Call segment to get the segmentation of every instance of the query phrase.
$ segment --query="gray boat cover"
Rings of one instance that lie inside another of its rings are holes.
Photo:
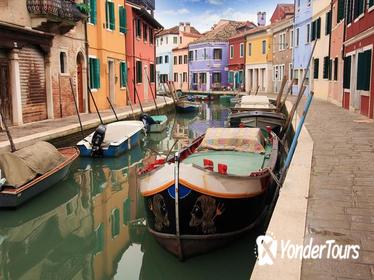
[[[0,155],[0,168],[2,177],[6,179],[5,186],[11,186],[15,188],[18,188],[32,180],[37,176],[45,174],[65,161],[64,157],[52,144],[45,142],[37,142],[37,143],[21,149],[13,153],[4,153]]]

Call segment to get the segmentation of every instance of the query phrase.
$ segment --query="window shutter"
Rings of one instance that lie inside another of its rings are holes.
[[[317,27],[316,38],[319,39],[321,34],[321,18],[318,18],[317,21]]]
[[[94,66],[93,59],[91,58],[89,58],[89,67],[90,79],[89,83],[90,85],[90,89],[94,88]]]
[[[89,18],[90,23],[95,24],[96,24],[97,20],[97,5],[96,0],[90,0],[90,20]]]
[[[99,61],[98,59],[94,59],[94,87],[95,89],[99,89],[100,87],[100,66]]]
[[[370,82],[371,68],[370,70],[371,64],[371,50],[367,50],[367,51],[360,53],[359,52],[358,58],[357,77],[361,77],[357,80],[357,90],[361,90],[368,91],[370,88]]]
[[[106,25],[107,30],[109,27],[109,15],[108,12],[109,14],[109,9],[108,5],[109,7],[109,2],[107,1],[105,1],[105,9]]]
[[[313,21],[311,27],[311,41],[314,41],[316,37],[316,23],[317,22]]]
[[[115,30],[115,20],[114,7],[114,3],[112,2],[108,2],[109,4],[109,14],[110,24],[109,28],[112,30]]]
[[[127,18],[126,9],[124,7],[120,7],[119,10],[120,27],[120,32],[125,33],[127,32]]]
[[[337,22],[339,22],[344,18],[345,6],[345,0],[338,0],[338,11]]]
[[[352,3],[353,0],[347,0],[347,11],[346,18],[347,16],[346,20],[348,24],[351,23],[352,19],[352,10],[353,4],[352,6],[353,1]]]
[[[120,230],[120,214],[118,209],[117,208],[113,210],[111,217],[112,235],[112,237],[114,237],[118,235]]]
[[[343,87],[346,89],[350,89],[350,85],[351,69],[351,56],[348,56],[344,58],[344,72],[343,83]]]
[[[319,59],[314,59],[314,79],[318,79],[319,73]]]
[[[128,224],[131,218],[130,217],[130,210],[131,202],[130,198],[128,198],[124,201],[123,206],[123,224],[126,225]]]
[[[324,79],[328,79],[329,77],[329,67],[330,61],[329,57],[324,57],[323,72],[323,77]]]
[[[332,15],[330,10],[327,14],[326,12],[326,19],[325,30],[325,34],[328,35],[331,33],[332,23]]]
[[[103,251],[104,247],[104,241],[105,243],[104,234],[104,225],[101,223],[96,230],[95,237],[95,254],[96,254]]]
[[[370,7],[374,5],[374,0],[369,0],[369,7]]]

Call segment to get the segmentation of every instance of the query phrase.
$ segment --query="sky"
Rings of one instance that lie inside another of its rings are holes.
[[[241,21],[249,20],[257,24],[257,12],[262,11],[267,13],[266,18],[268,23],[275,8],[278,3],[293,3],[293,0],[282,0],[280,2],[273,0],[156,0],[156,4],[155,17],[165,28],[169,28],[179,24],[179,22],[189,22],[201,32],[207,31],[216,23],[221,19],[227,19]]]

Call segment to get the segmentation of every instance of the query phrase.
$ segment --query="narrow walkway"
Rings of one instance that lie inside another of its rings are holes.
[[[20,148],[25,145],[34,140],[48,140],[67,135],[79,131],[79,123],[76,115],[66,117],[42,121],[23,125],[21,126],[10,127],[10,132],[17,147]],[[92,113],[80,114],[84,129],[88,129],[98,125],[100,122],[97,114],[95,111]],[[133,118],[130,106],[115,109],[119,119]],[[9,146],[8,138],[5,131],[0,131],[0,151],[7,150]],[[112,110],[108,110],[100,112],[101,116],[105,123],[112,122],[116,120]],[[153,101],[147,101],[142,104],[144,111],[148,112],[156,109]],[[157,97],[157,104],[160,109],[166,106],[165,99],[161,97]],[[137,105],[132,107],[136,115],[139,115],[141,111],[139,106]],[[172,99],[167,97],[167,104],[172,104]]]
[[[307,118],[306,125],[314,141],[314,147],[311,178],[304,244],[308,244],[310,239],[313,238],[313,244],[324,244],[326,240],[336,240],[337,244],[360,244],[360,257],[356,260],[333,260],[329,259],[317,260],[303,260],[301,279],[306,280],[332,279],[336,280],[361,279],[374,279],[374,122],[367,119],[356,113],[349,112],[330,103],[315,99]]]

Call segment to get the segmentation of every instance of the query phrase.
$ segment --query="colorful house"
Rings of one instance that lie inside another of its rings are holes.
[[[347,11],[345,20],[347,25],[346,30],[346,36],[344,44],[344,80],[343,85],[344,89],[343,104],[344,108],[358,111],[363,115],[373,118],[374,96],[374,65],[373,56],[374,34],[373,24],[374,20],[374,2],[370,0],[369,1],[361,0],[349,0],[346,4]]]
[[[328,97],[329,83],[332,73],[331,69],[330,48],[330,37],[332,26],[332,15],[331,11],[330,0],[322,0],[318,1],[312,1],[312,12],[311,35],[311,42],[316,44],[313,56],[313,63],[311,69],[313,74],[312,85],[315,95],[315,97],[327,100]]]
[[[312,10],[311,0],[302,0],[296,1],[295,8],[295,16],[293,32],[291,32],[291,36],[293,39],[293,66],[294,72],[292,77],[296,79],[296,83],[293,88],[293,93],[298,94],[300,90],[301,83],[309,64],[312,49],[311,38]],[[310,71],[307,71],[305,85],[307,86],[306,93],[310,92],[309,91],[310,83]]]
[[[179,27],[179,42],[178,47],[172,50],[173,64],[173,80],[177,89],[179,90],[186,91],[188,90],[188,83],[189,79],[188,74],[188,44],[201,37],[201,34],[193,27],[191,27],[190,23],[180,23]]]
[[[132,102],[137,103],[138,101],[136,95],[138,93],[140,100],[152,100],[152,94],[156,95],[156,82],[155,75],[156,71],[155,62],[155,55],[156,51],[155,40],[155,34],[164,27],[153,17],[154,1],[142,1],[138,0],[130,1],[130,0],[126,2],[127,25],[126,44],[126,50],[128,74],[128,81],[129,91],[131,95]]]
[[[332,68],[331,70],[332,74],[329,81],[328,100],[340,106],[342,104],[343,96],[343,54],[343,47],[345,26],[344,16],[345,8],[345,0],[334,0],[332,3],[332,23],[330,45],[330,55],[332,62],[331,66]]]
[[[202,91],[219,90],[228,87],[228,40],[237,32],[237,28],[243,24],[242,22],[224,20],[220,20],[212,29],[194,42],[189,44],[189,79],[190,89]]]
[[[245,55],[246,51],[245,44],[245,32],[251,29],[256,28],[255,24],[251,22],[246,22],[237,28],[238,35],[235,35],[229,39],[229,54],[228,67],[229,71],[228,76],[228,81],[229,87],[235,90],[245,90],[244,82],[245,84]]]
[[[72,105],[75,97],[78,104],[80,112],[87,112],[87,93],[86,62],[84,20],[87,16],[82,13],[74,2],[58,0],[38,0],[32,1],[15,0],[4,2],[0,9],[0,95],[1,109],[9,125],[19,125],[43,120],[63,117],[76,114],[75,109]],[[64,10],[60,7],[64,2]],[[70,83],[72,78],[72,88]]]
[[[94,98],[100,110],[111,108],[107,99],[108,97],[114,106],[124,106],[127,104],[126,91],[126,83],[125,74],[127,66],[126,61],[126,55],[125,34],[127,33],[126,16],[124,1],[118,0],[109,1],[103,0],[89,0],[90,10],[90,15],[87,26],[87,31],[89,47],[89,85]],[[92,99],[90,106],[94,109]]]
[[[251,30],[246,33],[246,91],[256,92],[258,88],[258,93],[269,93],[273,92],[272,78],[272,37],[271,28],[262,26]]]

